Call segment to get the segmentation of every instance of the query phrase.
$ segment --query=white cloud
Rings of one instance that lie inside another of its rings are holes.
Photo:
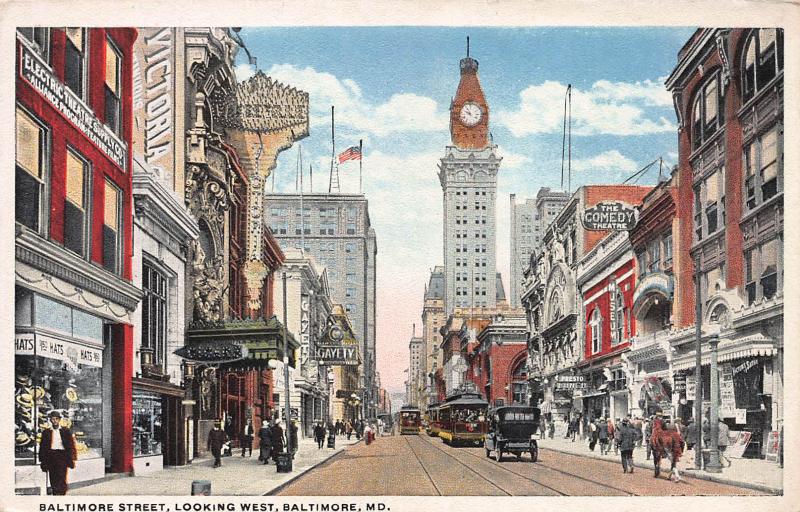
[[[502,157],[501,169],[518,169],[529,163],[531,159],[526,155],[519,153],[514,153],[505,149],[503,146],[498,145],[498,149],[497,153]]]
[[[595,156],[584,159],[573,159],[571,164],[572,168],[578,172],[597,171],[602,171],[611,172],[615,171],[634,172],[639,169],[639,165],[633,160],[623,155],[618,150],[609,150]]]
[[[677,127],[663,115],[656,119],[648,117],[643,107],[655,107],[664,108],[672,103],[665,89],[657,83],[649,81],[630,83],[599,80],[587,91],[573,87],[571,94],[572,134],[577,135],[637,135],[673,131]],[[546,81],[541,84],[529,86],[519,93],[520,101],[515,110],[499,111],[498,116],[499,122],[508,128],[515,137],[522,137],[533,134],[562,132],[566,86],[557,81]]]
[[[336,125],[383,136],[405,132],[423,132],[440,131],[448,125],[448,117],[446,112],[440,110],[436,102],[431,98],[411,93],[394,94],[384,103],[373,104],[364,98],[360,86],[350,78],[341,79],[330,73],[318,71],[311,67],[300,68],[290,64],[279,64],[271,67],[265,74],[283,83],[308,92],[310,96],[311,119],[312,127],[327,127],[330,122],[330,106],[335,105]]]
[[[242,82],[246,80],[255,75],[256,71],[254,66],[248,63],[241,63],[234,66],[234,73],[238,82]]]

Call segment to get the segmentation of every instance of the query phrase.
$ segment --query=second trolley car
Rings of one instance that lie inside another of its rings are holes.
[[[450,397],[438,407],[438,416],[440,424],[440,431],[439,436],[447,443],[452,445],[473,444],[482,446],[487,430],[487,418],[488,402],[475,393],[461,393]]]
[[[403,406],[399,413],[399,418],[400,434],[412,434],[416,435],[419,434],[421,425],[421,410],[412,406]]]
[[[429,406],[426,414],[427,418],[426,432],[429,436],[434,437],[438,437],[441,430],[441,424],[439,418],[439,411],[440,403],[434,403]]]

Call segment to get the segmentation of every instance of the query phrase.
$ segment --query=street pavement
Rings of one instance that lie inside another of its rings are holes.
[[[302,496],[336,495],[340,496],[369,495],[385,496],[390,495],[420,496],[431,495],[539,495],[620,496],[643,495],[657,496],[670,495],[759,495],[761,491],[688,477],[677,483],[669,480],[665,471],[657,480],[651,471],[638,469],[632,474],[623,474],[619,462],[592,459],[585,456],[547,449],[540,450],[540,459],[534,464],[526,453],[521,460],[509,455],[500,463],[486,457],[483,447],[455,448],[444,444],[440,439],[421,435],[382,437],[368,447],[362,443],[348,449],[279,489],[277,495]]]
[[[678,464],[678,468],[683,476],[705,479],[718,482],[747,487],[775,494],[781,494],[783,490],[783,469],[775,462],[759,459],[731,459],[731,466],[723,468],[722,473],[715,474],[694,470],[694,451],[685,452]],[[541,449],[547,449],[615,462],[620,460],[618,453],[614,452],[613,447],[606,455],[601,455],[599,443],[593,452],[589,450],[587,441],[576,437],[575,443],[560,436],[553,439],[537,439]],[[653,467],[652,459],[647,461],[645,446],[634,449],[634,461],[637,466],[652,473]],[[669,465],[669,461],[662,461],[662,468]]]
[[[168,468],[145,475],[117,478],[81,487],[71,486],[69,495],[136,495],[179,496],[191,494],[191,488],[193,480],[207,480],[211,482],[211,495],[229,495],[258,496],[267,494],[358,442],[354,435],[349,442],[345,436],[337,436],[336,449],[323,448],[319,450],[314,439],[300,439],[298,449],[293,462],[293,471],[289,473],[277,473],[274,461],[264,466],[258,460],[258,450],[254,448],[252,457],[240,457],[240,450],[235,448],[232,456],[222,458],[222,467],[213,469],[213,458],[195,459],[190,465]]]

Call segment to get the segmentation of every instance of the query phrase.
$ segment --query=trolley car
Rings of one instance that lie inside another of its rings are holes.
[[[440,424],[440,431],[439,436],[447,443],[452,445],[471,444],[482,445],[487,431],[487,416],[488,402],[475,393],[461,393],[450,397],[438,407],[438,416]]]
[[[429,436],[434,437],[438,437],[440,433],[441,429],[441,424],[439,418],[439,409],[440,405],[437,401],[437,403],[430,404],[426,414],[427,418],[426,432]]]
[[[400,411],[399,415],[400,433],[403,434],[411,434],[418,435],[420,431],[421,421],[421,410],[412,406],[403,406]]]

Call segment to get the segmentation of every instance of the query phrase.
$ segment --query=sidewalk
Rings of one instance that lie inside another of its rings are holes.
[[[233,495],[256,496],[264,495],[322,463],[358,441],[353,436],[349,442],[345,436],[337,436],[336,449],[318,448],[314,439],[300,439],[298,451],[295,455],[292,473],[277,473],[275,464],[271,460],[268,465],[262,465],[258,460],[258,449],[254,449],[252,457],[241,457],[241,450],[235,449],[232,456],[222,458],[222,468],[213,468],[213,458],[206,457],[195,459],[190,465],[165,469],[145,475],[117,478],[81,487],[77,484],[69,489],[69,495],[87,496],[106,495],[147,495],[166,496],[191,495],[192,480],[211,480],[211,495]]]
[[[731,459],[731,466],[723,468],[722,472],[717,474],[708,473],[703,470],[698,471],[694,469],[694,451],[685,452],[678,464],[682,477],[703,479],[716,482],[754,489],[775,494],[783,494],[783,470],[777,463],[760,459]],[[620,462],[619,455],[614,453],[613,446],[607,454],[601,456],[599,442],[593,452],[588,449],[588,442],[577,437],[574,443],[570,440],[557,437],[553,439],[546,438],[539,440],[537,435],[537,441],[541,449],[547,449],[584,456],[592,458]],[[636,467],[653,470],[652,460],[646,460],[646,452],[644,446],[635,449],[633,456]],[[661,467],[669,472],[669,460],[662,460]]]

